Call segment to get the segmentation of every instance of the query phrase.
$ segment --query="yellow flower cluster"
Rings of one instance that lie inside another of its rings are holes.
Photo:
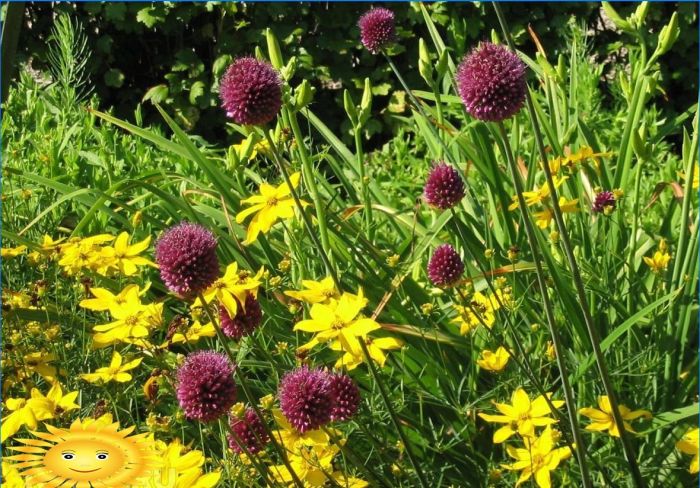
[[[559,435],[552,427],[557,421],[549,416],[553,413],[547,401],[552,395],[547,392],[547,398],[541,395],[532,401],[523,388],[518,388],[512,393],[511,404],[493,403],[501,415],[495,415],[479,413],[479,416],[487,422],[505,424],[493,433],[493,443],[503,443],[514,435],[519,435],[522,439],[524,447],[520,448],[508,445],[505,450],[515,461],[511,464],[503,464],[504,469],[520,471],[520,475],[516,487],[533,477],[539,488],[551,488],[551,471],[557,468],[561,461],[568,459],[572,454],[569,447],[555,448]],[[560,408],[565,402],[558,400],[549,400],[554,408]],[[539,427],[546,427],[538,437],[535,430]]]
[[[509,288],[497,289],[494,294],[485,295],[479,291],[475,292],[469,297],[467,305],[453,305],[458,314],[452,323],[459,326],[461,335],[466,335],[482,325],[490,329],[494,325],[496,317],[495,312],[502,307],[500,306],[509,307],[514,303]]]
[[[583,408],[579,410],[579,413],[593,420],[586,428],[586,430],[598,432],[602,432],[607,431],[612,437],[620,437],[620,433],[612,413],[612,408],[608,396],[600,396],[598,399],[598,405],[599,409],[593,408]],[[651,418],[652,416],[650,412],[646,410],[635,410],[633,411],[624,405],[618,405],[623,421],[625,430],[634,433],[634,431],[629,423],[631,421],[640,418]]]
[[[89,290],[94,298],[86,299],[80,302],[81,307],[95,311],[107,311],[112,317],[112,322],[94,326],[93,344],[97,349],[118,343],[134,344],[143,347],[152,347],[147,338],[153,329],[160,326],[162,322],[163,303],[142,303],[141,297],[148,289],[140,290],[139,286],[131,284],[115,295],[107,289],[94,287]]]
[[[330,349],[344,353],[336,362],[335,367],[351,370],[364,362],[364,355],[360,342],[364,340],[369,356],[382,368],[386,361],[385,351],[399,348],[403,345],[399,340],[387,337],[375,338],[369,336],[370,332],[382,328],[374,319],[366,317],[361,313],[367,304],[367,300],[360,289],[357,295],[345,292],[339,295],[330,277],[319,282],[308,280],[303,281],[304,288],[300,291],[286,291],[285,294],[291,297],[311,304],[310,319],[299,321],[293,330],[314,333],[314,337],[300,348],[307,351],[320,344],[329,343]]]
[[[84,268],[105,276],[116,273],[126,276],[132,276],[138,273],[138,266],[156,266],[154,263],[139,255],[150,246],[151,236],[135,244],[129,244],[130,238],[128,232],[123,232],[116,237],[108,234],[103,234],[82,238],[72,238],[59,246],[59,264],[69,276],[79,274]],[[113,245],[107,245],[113,241]]]
[[[364,488],[370,485],[366,481],[348,476],[343,472],[334,469],[333,460],[346,440],[340,438],[341,433],[333,428],[326,431],[319,429],[300,433],[289,424],[281,411],[276,410],[272,413],[279,428],[272,434],[285,451],[291,468],[305,487],[325,487],[329,481],[334,485],[352,488]],[[288,467],[284,464],[271,466],[271,471],[276,481],[287,486],[295,486],[294,479]]]
[[[584,165],[588,160],[592,160],[596,168],[598,168],[600,158],[607,158],[613,155],[611,152],[601,152],[597,153],[591,148],[587,146],[582,146],[577,152],[571,153],[571,149],[567,147],[564,149],[565,155],[562,157],[557,157],[548,161],[551,174],[557,174],[563,168],[567,169],[570,172],[574,172]]]

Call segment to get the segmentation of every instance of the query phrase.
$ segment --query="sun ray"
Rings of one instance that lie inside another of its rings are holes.
[[[46,488],[119,488],[127,486],[140,486],[160,465],[161,461],[155,450],[154,442],[145,434],[129,435],[135,430],[134,425],[120,430],[119,422],[111,422],[111,419],[96,419],[76,420],[66,429],[44,424],[47,432],[35,431],[30,432],[39,439],[16,439],[24,445],[9,448],[18,453],[4,458],[14,462],[13,465],[31,486]]]

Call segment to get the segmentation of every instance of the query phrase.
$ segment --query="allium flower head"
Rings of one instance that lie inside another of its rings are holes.
[[[239,454],[247,452],[254,454],[261,451],[270,440],[262,421],[253,408],[248,407],[241,418],[231,417],[230,424],[231,429],[234,435],[228,435],[229,447],[235,452]]]
[[[221,328],[225,335],[239,341],[243,337],[251,334],[260,324],[262,320],[262,310],[259,302],[252,294],[248,294],[246,298],[244,306],[238,305],[236,316],[232,318],[224,306],[220,306],[220,320]]]
[[[211,351],[201,351],[189,355],[182,366],[178,370],[176,391],[179,404],[184,411],[187,418],[210,422],[227,413],[236,400],[236,387],[233,375],[235,367],[224,354]]]
[[[155,258],[160,270],[161,279],[170,290],[181,296],[192,296],[206,289],[217,279],[219,272],[219,265],[216,253],[217,242],[213,234],[202,226],[187,222],[183,222],[165,231],[155,245]]]
[[[472,51],[461,63],[458,68],[457,77],[458,90],[461,98],[468,112],[474,117],[483,121],[501,121],[510,117],[519,111],[523,104],[526,93],[526,66],[515,53],[503,46],[484,42]]]
[[[592,206],[592,211],[598,213],[604,213],[607,215],[611,213],[616,207],[616,199],[615,194],[611,191],[602,191],[596,194]]]
[[[333,390],[329,373],[319,369],[312,369],[304,366],[286,374],[281,381],[279,389],[280,407],[283,413],[292,426],[301,433],[316,429],[330,421],[333,404]]]
[[[362,44],[373,54],[377,54],[396,40],[395,25],[395,16],[392,11],[384,8],[373,8],[361,16],[358,22],[360,30]]]
[[[331,410],[331,421],[345,421],[351,418],[357,411],[360,401],[360,393],[357,386],[350,376],[340,373],[331,374],[331,385],[333,400],[333,406]]]
[[[235,60],[229,67],[223,76],[220,83],[220,95],[223,107],[228,115],[237,123],[247,125],[262,125],[274,120],[281,107],[281,81],[277,72],[269,63],[250,57],[243,57]]]
[[[442,162],[438,162],[431,170],[428,176],[424,189],[424,196],[425,200],[429,205],[443,210],[451,208],[458,204],[465,194],[465,188],[464,183],[458,171],[451,166]]]
[[[428,264],[428,275],[433,284],[440,287],[444,287],[453,285],[459,281],[464,271],[464,265],[459,255],[451,245],[447,244],[442,244],[436,248]]]

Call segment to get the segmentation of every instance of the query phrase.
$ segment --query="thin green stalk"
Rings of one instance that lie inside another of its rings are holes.
[[[362,129],[359,125],[354,128],[355,135],[354,133],[356,153],[360,175],[362,194],[364,202],[364,224],[368,239],[371,243],[373,241],[372,230],[372,205],[369,190],[369,182],[365,174],[365,165],[362,141]]]
[[[304,143],[303,135],[297,121],[296,114],[289,110],[285,110],[288,120],[296,141],[296,145],[302,164],[305,178],[304,182],[307,186],[314,204],[323,249],[328,258],[330,265],[333,265],[333,255],[331,250],[325,214],[325,207],[318,190],[314,177],[313,167]]]
[[[635,254],[639,219],[639,208],[641,199],[640,192],[641,182],[642,164],[644,160],[640,159],[637,163],[635,178],[635,199],[633,207],[632,228],[629,244],[628,242],[629,249],[627,265],[628,269],[628,283],[627,306],[627,310],[630,315],[632,314],[633,300],[633,294],[632,290],[634,279],[634,258]]]
[[[604,357],[600,347],[600,337],[591,316],[585,289],[569,238],[558,201],[558,197],[550,168],[546,163],[548,159],[533,103],[528,90],[526,90],[526,103],[527,109],[535,137],[551,197],[552,208],[562,244],[572,275],[586,326],[592,345],[594,354],[604,388],[610,402],[613,416],[619,431],[624,453],[630,468],[635,485],[640,488],[645,486],[632,444],[626,431],[620,411],[617,398]],[[494,7],[505,38],[511,50],[516,51],[504,16],[500,6],[497,2],[493,2]],[[524,218],[527,213],[526,209],[521,202]],[[502,133],[506,134],[502,124],[499,124]],[[529,222],[529,217],[524,219]]]
[[[505,150],[505,154],[516,191],[516,195],[523,220],[528,241],[530,245],[535,266],[538,285],[542,297],[545,314],[555,352],[556,359],[562,383],[562,387],[572,432],[577,448],[575,452],[578,464],[581,471],[583,487],[592,488],[588,467],[585,456],[586,450],[586,445],[583,440],[578,422],[577,411],[573,392],[569,380],[568,372],[565,361],[564,351],[553,313],[553,308],[550,300],[542,265],[542,259],[535,231],[527,209],[527,205],[523,195],[524,189],[503,123],[499,121],[498,126]]]
[[[241,368],[237,367],[234,369],[235,374],[239,381],[247,401],[250,403],[257,416],[261,419],[261,423],[274,448],[281,458],[285,466],[289,471],[291,477],[296,486],[303,488],[303,484],[294,470],[289,461],[285,451],[280,445],[267,425],[255,399],[252,394],[245,376],[242,372]],[[216,331],[219,341],[228,357],[233,364],[237,363],[236,358],[229,346],[228,341],[223,333],[208,304],[200,292],[198,297],[204,309],[206,314]]]
[[[413,452],[409,441],[404,432],[397,415],[394,410],[382,379],[376,369],[372,359],[369,354],[364,339],[360,338],[359,342],[364,356],[364,359],[367,364],[371,374],[377,385],[383,401],[387,408],[393,424],[398,433],[410,462],[418,478],[421,488],[429,488],[430,486]]]
[[[379,482],[383,486],[390,488],[392,487],[387,480],[382,476],[378,475],[370,465],[363,462],[359,459],[351,449],[347,448],[346,444],[334,434],[333,430],[322,425],[322,430],[328,435],[332,442],[338,446],[343,454],[348,456],[355,466],[361,467],[373,478],[375,482]]]
[[[297,208],[301,215],[308,234],[317,248],[330,276],[331,276],[337,289],[340,290],[340,283],[336,271],[318,238],[307,215],[295,189],[292,184],[287,170],[280,156],[277,148],[268,131],[263,130],[265,136],[273,154],[275,162],[283,176],[293,198]]]

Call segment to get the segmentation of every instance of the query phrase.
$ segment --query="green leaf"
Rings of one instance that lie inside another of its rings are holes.
[[[104,75],[104,80],[106,85],[115,88],[119,88],[123,85],[125,77],[124,73],[120,69],[112,68],[107,71]]]
[[[203,95],[205,90],[205,86],[204,82],[200,81],[195,81],[190,89],[189,98],[190,103],[193,105],[197,103],[197,99]]]
[[[143,97],[142,102],[150,100],[152,103],[156,104],[163,103],[167,98],[169,94],[169,90],[168,86],[164,84],[160,84],[153,87],[149,89]]]

